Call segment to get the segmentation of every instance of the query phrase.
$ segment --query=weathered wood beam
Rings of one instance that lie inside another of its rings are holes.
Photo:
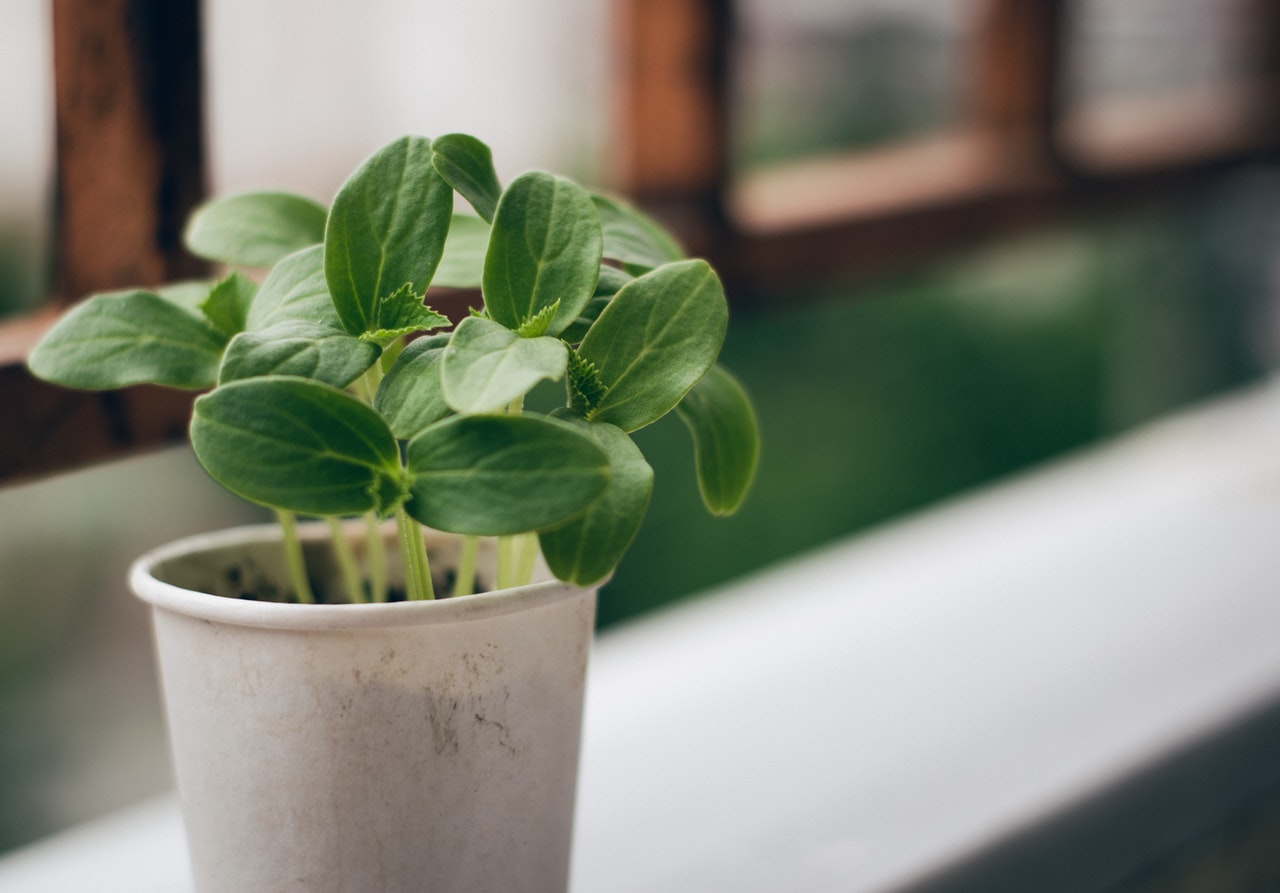
[[[617,188],[667,218],[697,249],[721,237],[724,226],[722,199],[729,176],[729,52],[732,27],[731,0],[615,0],[615,46],[618,64],[615,94],[615,169],[611,173]]]
[[[977,31],[971,58],[973,125],[989,134],[1002,155],[1001,164],[1011,167],[1017,176],[1033,177],[1058,166],[1055,132],[1063,104],[1063,71],[1065,47],[1065,0],[988,0],[978,7]]]
[[[185,217],[205,193],[202,118],[200,10],[199,0],[53,0],[56,123],[56,290],[64,301],[75,301],[92,291],[165,281],[203,273],[204,267],[181,249],[181,232]]]
[[[206,269],[181,249],[181,229],[187,213],[204,196],[200,0],[52,0],[56,110],[55,263],[55,300],[65,305],[96,291],[200,275]],[[190,400],[188,395],[140,389],[114,394],[84,394],[57,389],[32,378],[20,361],[29,340],[20,333],[9,337],[0,359],[0,391],[5,395],[0,437],[0,481],[43,474],[181,437]],[[39,329],[39,321],[28,326],[30,335]]]

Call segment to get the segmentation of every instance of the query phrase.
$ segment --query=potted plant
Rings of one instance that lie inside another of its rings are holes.
[[[167,714],[198,890],[564,889],[566,881],[584,674],[597,592],[635,536],[648,504],[654,474],[629,435],[675,409],[691,430],[700,491],[712,513],[735,512],[754,476],[758,444],[756,421],[743,388],[715,363],[727,328],[727,306],[720,282],[707,262],[685,258],[674,239],[638,210],[552,174],[530,171],[502,187],[486,146],[470,135],[401,138],[376,152],[342,185],[328,208],[295,194],[247,193],[213,201],[194,212],[185,234],[189,250],[232,269],[223,279],[93,295],[56,322],[28,359],[35,375],[68,387],[108,390],[145,382],[206,392],[194,401],[189,437],[201,466],[224,488],[276,511],[280,524],[213,534],[164,547],[138,560],[130,574],[134,590],[153,606]],[[483,304],[455,326],[423,303],[429,285],[480,288]],[[564,403],[549,413],[529,412],[524,398],[547,380],[564,382]],[[455,193],[476,213],[455,211]]]

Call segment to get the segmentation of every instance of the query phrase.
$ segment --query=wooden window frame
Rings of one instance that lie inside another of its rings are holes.
[[[1241,126],[1224,131],[1212,102],[1179,123],[1184,134],[1216,134],[1215,139],[1173,139],[1159,129],[1085,161],[1068,147],[1074,124],[1061,104],[1061,83],[1069,0],[989,0],[981,5],[973,64],[974,110],[967,128],[926,141],[740,176],[729,166],[733,0],[615,0],[615,186],[677,228],[694,250],[716,262],[736,303],[779,305],[811,285],[851,279],[949,252],[1035,224],[1175,192],[1256,161],[1280,158],[1280,3],[1253,0],[1254,33],[1268,68],[1250,93]],[[183,438],[192,395],[149,386],[98,394],[68,391],[34,379],[23,366],[26,354],[60,309],[89,292],[198,275],[206,271],[180,249],[181,222],[205,193],[200,0],[53,0],[56,127],[55,295],[32,317],[0,325],[0,483],[51,473]]]
[[[1141,124],[1130,138],[1085,156],[1070,145],[1081,115],[1063,104],[1064,64],[1071,0],[987,0],[977,4],[976,40],[971,57],[971,114],[966,127],[925,140],[739,175],[730,168],[730,41],[735,26],[730,0],[617,0],[621,65],[618,181],[620,189],[665,217],[721,269],[738,304],[785,302],[806,284],[849,280],[966,247],[1042,222],[1133,203],[1190,187],[1247,164],[1280,158],[1280,6],[1268,0],[1252,0],[1254,50],[1267,66],[1255,84],[1185,109],[1171,130],[1158,102],[1131,106],[1124,110]]]
[[[24,365],[25,356],[59,311],[87,293],[201,275],[206,270],[181,249],[181,227],[187,213],[205,194],[200,0],[52,0],[55,97],[54,294],[35,316],[0,326],[0,393],[4,394],[0,426],[0,482],[50,473],[121,455],[129,450],[168,443],[184,436],[192,395],[148,386],[103,393],[74,392],[34,379]]]

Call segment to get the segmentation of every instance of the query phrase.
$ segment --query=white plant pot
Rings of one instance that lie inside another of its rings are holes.
[[[278,604],[228,597],[247,576],[283,579],[279,532],[268,525],[181,540],[140,558],[131,571],[131,586],[154,610],[155,633],[177,779],[198,893],[264,893],[268,891],[564,891],[567,881],[585,674],[597,593],[548,579],[515,589],[431,602],[343,605]],[[323,586],[328,546],[308,532],[308,565]],[[436,566],[447,561],[458,540],[431,533],[428,540]]]

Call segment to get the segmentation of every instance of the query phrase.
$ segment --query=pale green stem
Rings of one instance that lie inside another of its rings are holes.
[[[510,588],[516,584],[518,574],[517,561],[516,536],[498,536],[498,558],[496,588],[500,590]],[[513,400],[507,407],[507,414],[517,415],[521,414],[523,407],[523,395]]]
[[[517,566],[518,558],[516,552],[516,543],[520,535],[498,536],[498,579],[494,584],[499,590],[508,589],[517,585],[517,581],[520,576],[520,570]],[[507,404],[507,412],[514,416],[518,416],[525,409],[525,397],[518,397]]]
[[[363,374],[362,379],[367,395],[366,399],[371,405],[383,377],[383,371],[380,363],[375,363]]]
[[[367,601],[364,593],[360,569],[351,545],[344,532],[340,521],[334,517],[327,517],[326,521],[328,525],[335,558],[338,564],[348,601],[353,604]]]
[[[277,518],[282,530],[284,552],[289,579],[297,599],[300,603],[315,604],[315,599],[310,586],[301,545],[297,535],[296,518],[293,513],[277,510]]]
[[[517,557],[515,574],[512,585],[517,586],[528,585],[532,580],[534,568],[538,554],[539,548],[537,533],[527,533],[520,535],[517,539]]]
[[[369,512],[364,515],[366,531],[366,562],[371,600],[375,602],[386,602],[388,595],[387,588],[387,564],[385,547],[377,515],[373,512]]]
[[[362,402],[371,405],[373,400],[373,392],[369,389],[368,374],[366,373],[350,383],[349,388],[353,391],[355,396]]]
[[[497,543],[497,571],[496,588],[500,590],[510,588],[513,584],[515,559],[514,536],[499,536]]]
[[[407,336],[401,336],[397,338],[383,350],[381,357],[377,363],[379,379],[383,373],[388,372],[404,349],[407,344]]]
[[[399,539],[405,567],[407,594],[408,600],[429,600],[435,597],[424,540],[421,528],[417,521],[409,516],[402,505],[396,508],[396,520]]]
[[[454,596],[468,595],[474,592],[479,544],[479,537],[471,535],[467,535],[462,538],[455,583]]]

